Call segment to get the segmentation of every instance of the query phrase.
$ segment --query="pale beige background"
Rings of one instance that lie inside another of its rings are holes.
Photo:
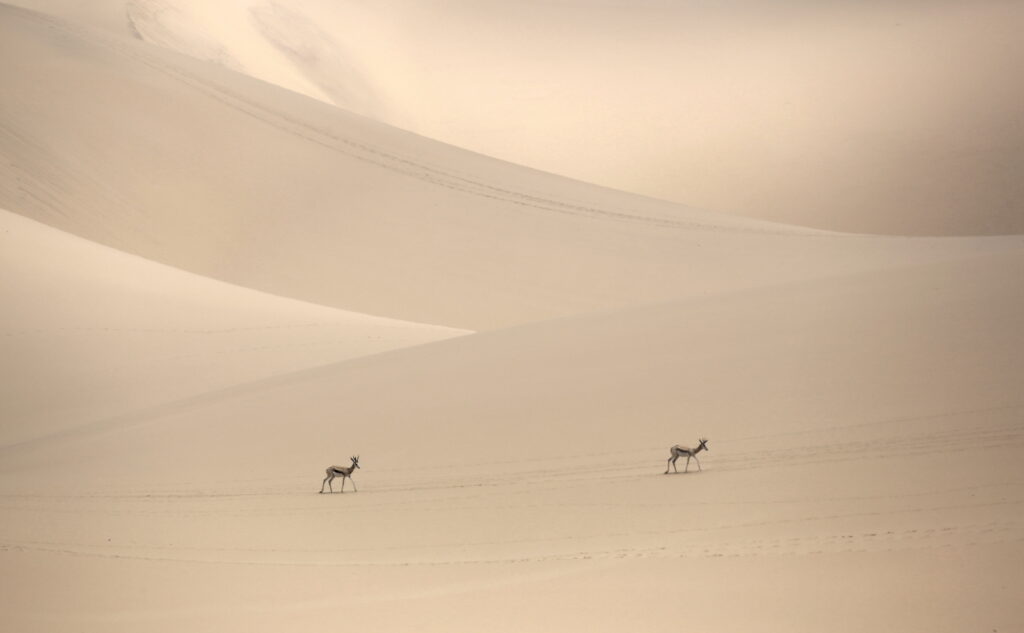
[[[674,628],[729,631],[1009,631],[1021,628],[1024,356],[1024,239],[1020,235],[1019,85],[1006,69],[1018,62],[1015,3],[738,3],[492,2],[252,2],[23,0],[0,9],[0,629],[15,631],[270,631],[349,628],[379,631],[611,631]],[[317,495],[325,466],[361,455],[357,493]],[[710,438],[700,471],[663,476],[668,447]],[[669,203],[616,188],[687,201]],[[855,235],[841,229],[906,235]]]

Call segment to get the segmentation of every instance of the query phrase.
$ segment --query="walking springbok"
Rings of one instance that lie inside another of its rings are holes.
[[[347,467],[331,466],[326,469],[326,476],[323,481],[320,493],[322,494],[324,485],[328,486],[332,494],[333,492],[332,482],[334,478],[338,477],[342,478],[341,492],[344,493],[345,479],[351,479],[354,491],[358,492],[352,477],[352,472],[356,469],[360,468],[358,455],[351,458],[351,466]]]
[[[687,473],[689,464],[691,458],[697,461],[699,470],[701,470],[699,459],[695,456],[703,450],[709,450],[706,438],[700,438],[698,448],[692,448],[676,445],[670,449],[671,455],[667,463],[667,467],[664,474],[669,474],[669,464],[675,472],[678,473],[675,462],[681,456],[686,455],[687,459],[686,466],[683,473]]]

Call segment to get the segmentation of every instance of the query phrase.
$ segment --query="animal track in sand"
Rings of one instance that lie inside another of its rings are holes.
[[[996,521],[980,524],[970,524],[928,529],[913,529],[824,534],[769,539],[757,538],[718,539],[712,544],[702,544],[582,549],[544,554],[490,557],[446,557],[422,558],[424,548],[409,547],[409,557],[402,560],[366,559],[365,554],[381,550],[340,550],[347,554],[364,554],[361,560],[322,560],[323,555],[339,551],[319,548],[287,549],[193,547],[114,546],[108,547],[38,541],[0,542],[0,551],[32,552],[58,555],[130,560],[231,565],[330,567],[392,567],[515,564],[567,561],[590,561],[658,558],[738,558],[880,552],[981,546],[1023,541],[1021,521]],[[297,554],[317,555],[321,560],[304,560],[269,558]],[[264,554],[263,558],[224,557],[229,553],[243,555]],[[508,545],[506,541],[474,545]]]

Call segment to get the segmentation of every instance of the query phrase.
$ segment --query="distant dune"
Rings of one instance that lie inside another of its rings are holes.
[[[742,288],[947,257],[1019,243],[1016,238],[999,241],[915,241],[840,236],[691,209],[555,177],[417,137],[271,86],[165,51],[13,9],[4,9],[2,70],[10,90],[5,105],[5,136],[0,148],[11,167],[0,175],[0,203],[60,229],[190,271],[267,292],[359,312],[475,330],[589,311],[620,308]]]
[[[1024,479],[1019,456],[1024,444],[1024,238],[1019,232],[1019,84],[1006,79],[1016,57],[1018,6],[1010,3],[823,3],[409,2],[122,0],[24,0],[0,6],[0,350],[0,631],[260,631],[354,629],[378,631],[647,631],[666,627],[741,632],[1013,631],[1024,628]],[[318,494],[326,468],[359,454],[361,466],[344,494]],[[694,445],[700,436],[710,443],[687,473],[663,475],[672,444]]]
[[[427,3],[416,0],[364,3],[319,0],[216,3],[191,0],[134,0],[125,3],[123,23],[145,40],[234,69],[376,119],[482,153],[599,184],[720,211],[835,230],[906,234],[1024,234],[1024,140],[1019,124],[1024,96],[1017,70],[1024,53],[1019,33],[1024,26],[1024,7],[1004,0],[867,3],[788,1],[766,4],[752,0],[725,3],[568,1],[511,3],[498,0]],[[58,0],[20,0],[58,13],[82,15],[81,4]],[[108,25],[107,11],[100,2],[94,20]]]

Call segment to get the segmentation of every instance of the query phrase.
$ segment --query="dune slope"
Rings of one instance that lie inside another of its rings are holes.
[[[0,205],[92,240],[200,274],[284,296],[365,313],[476,330],[591,311],[664,301],[733,289],[913,263],[1018,242],[879,239],[833,235],[704,212],[590,186],[481,157],[360,118],[315,101],[160,49],[9,7],[0,7],[0,71],[7,87],[0,102]]]
[[[0,295],[4,304],[0,324],[0,447],[78,427],[90,422],[227,387],[322,364],[459,335],[461,331],[356,314],[276,297],[206,279],[103,247],[11,213],[0,210]]]
[[[7,568],[40,574],[69,559],[83,572],[110,579],[55,607],[22,589],[5,595],[4,616],[23,631],[66,622],[93,622],[97,628],[215,629],[229,624],[255,630],[321,625],[343,615],[350,624],[389,630],[475,630],[498,620],[498,630],[650,628],[690,611],[681,601],[696,596],[721,630],[819,630],[828,623],[853,632],[889,627],[951,631],[983,627],[1011,630],[1024,619],[1013,589],[1020,581],[1022,484],[1016,459],[1021,443],[1019,382],[1024,341],[1011,325],[1024,318],[1024,301],[1014,288],[1024,262],[1018,252],[682,303],[527,326],[397,351],[266,381],[224,395],[4,453],[4,560]],[[700,455],[704,472],[663,476],[669,438],[690,444],[699,432],[710,437],[710,451]],[[358,493],[317,496],[323,465],[359,452]],[[55,460],[74,466],[78,477],[55,490],[41,478]],[[89,521],[63,521],[38,534],[39,521],[58,509]],[[737,595],[757,596],[736,610]],[[75,575],[58,583],[71,589]]]
[[[788,0],[767,5],[751,0],[724,3],[570,1],[513,3],[475,0],[437,3],[403,0],[363,4],[321,0],[214,3],[191,0],[129,0],[121,26],[144,40],[222,65],[397,126],[490,155],[604,185],[723,211],[838,230],[911,234],[1024,233],[1020,117],[1024,96],[1016,76],[1024,54],[1018,34],[1024,24],[1024,9],[1003,0],[863,3]],[[53,0],[22,0],[61,13]]]

